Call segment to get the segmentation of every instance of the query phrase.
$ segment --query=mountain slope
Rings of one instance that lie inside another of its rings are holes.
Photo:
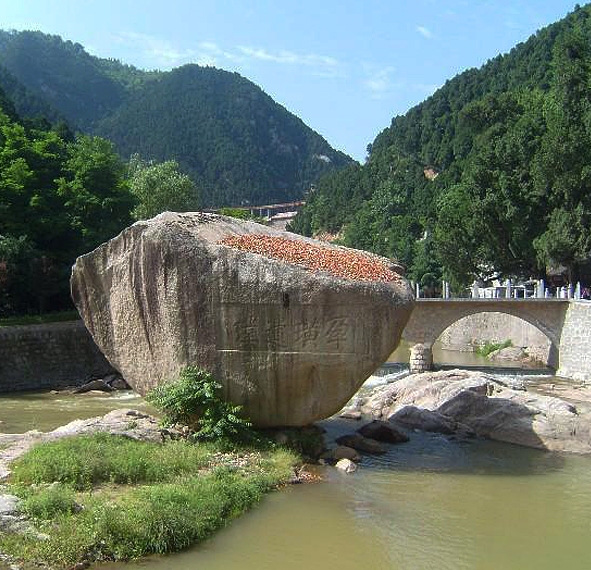
[[[516,185],[506,203],[505,216],[514,220],[527,214],[515,204],[516,195],[543,195],[552,189],[541,174],[533,181],[536,169],[541,170],[542,139],[546,134],[546,121],[552,110],[551,88],[558,89],[561,78],[577,56],[576,42],[565,48],[569,53],[564,66],[553,64],[558,48],[574,33],[581,35],[584,44],[591,45],[591,7],[578,8],[562,20],[543,29],[504,55],[499,55],[478,69],[470,69],[449,80],[430,97],[401,116],[394,117],[390,126],[380,133],[369,147],[369,158],[365,165],[348,169],[321,179],[316,191],[292,225],[294,230],[308,235],[327,231],[341,235],[347,245],[368,249],[399,259],[409,266],[411,278],[434,285],[445,274],[458,274],[460,243],[455,241],[455,259],[450,259],[454,249],[443,251],[438,240],[452,224],[461,228],[460,237],[470,232],[461,216],[454,221],[452,203],[457,209],[462,201],[448,199],[463,184],[465,201],[479,204],[480,209],[496,200],[510,183]],[[490,254],[477,238],[470,244],[466,243],[466,263],[470,268],[464,272],[463,278],[478,276],[477,267],[491,267]],[[520,273],[528,275],[544,272],[544,264],[529,247],[530,263],[520,261],[497,269],[501,274]],[[507,222],[503,228],[506,250],[515,227]],[[536,238],[536,233],[520,236],[520,245]],[[505,171],[517,158],[522,162],[510,172]],[[545,210],[539,210],[539,218],[544,221]],[[447,210],[447,219],[442,219],[441,210]],[[488,227],[481,227],[480,232],[486,236]],[[477,184],[482,184],[480,196],[476,191]],[[515,259],[520,255],[516,246]],[[492,233],[487,239],[497,239]],[[517,124],[521,131],[512,128]]]
[[[238,204],[244,197],[243,188],[249,188],[249,201],[287,200],[301,196],[318,175],[332,165],[341,166],[349,160],[344,155],[335,151],[317,134],[249,81],[239,75],[211,68],[188,65],[166,74],[140,89],[114,113],[96,125],[96,131],[115,142],[125,156],[135,152],[161,160],[171,157],[177,159],[187,172],[193,176],[205,192],[209,203],[224,204]]]
[[[301,197],[319,175],[342,167],[351,162],[350,158],[334,149],[319,135],[248,80],[236,73],[190,65],[167,72],[146,72],[113,60],[100,59],[88,54],[81,45],[39,32],[0,32],[0,64],[33,95],[44,100],[78,128],[110,138],[125,157],[138,152],[146,159],[162,160],[175,159],[200,187],[204,206],[288,200]],[[25,104],[16,108],[23,115],[31,114]],[[4,85],[0,73],[0,83],[12,97],[12,91]]]

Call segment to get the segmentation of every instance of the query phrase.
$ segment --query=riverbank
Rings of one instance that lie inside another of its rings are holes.
[[[39,564],[49,568],[81,568],[91,563],[139,558],[151,554],[177,551],[201,541],[258,502],[264,494],[297,478],[296,471],[303,459],[295,453],[262,440],[248,445],[213,444],[193,444],[183,439],[181,432],[161,428],[154,417],[132,410],[117,410],[102,417],[75,421],[48,433],[31,432],[24,434],[0,435],[0,476],[7,484],[0,492],[0,550],[14,561]]]

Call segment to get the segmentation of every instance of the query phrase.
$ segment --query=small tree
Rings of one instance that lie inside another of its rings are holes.
[[[132,213],[136,220],[147,219],[165,211],[172,211],[181,212],[194,210],[198,207],[197,191],[194,183],[187,175],[180,172],[178,162],[170,160],[160,163],[146,162],[140,159],[138,155],[133,155],[129,163],[130,185],[131,192],[135,195],[138,202]]]
[[[223,400],[220,394],[222,387],[219,383],[215,381],[209,372],[193,367],[187,367],[181,371],[178,378],[155,387],[145,398],[163,413],[162,424],[168,426],[179,424],[185,425],[195,430],[194,437],[199,440],[237,439],[246,435],[251,425],[249,421],[239,416],[242,407],[233,405]]]

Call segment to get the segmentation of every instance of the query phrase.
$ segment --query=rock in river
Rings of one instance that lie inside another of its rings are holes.
[[[205,213],[163,213],[155,218],[132,225],[110,241],[75,261],[71,282],[73,299],[90,333],[107,358],[137,392],[145,395],[152,387],[175,376],[188,364],[209,370],[222,382],[227,399],[244,406],[244,410],[256,426],[301,426],[336,413],[395,348],[412,309],[412,292],[401,274],[401,268],[384,258],[302,237],[251,222]]]
[[[406,434],[388,423],[388,422],[377,420],[373,420],[373,421],[363,426],[357,430],[363,437],[379,441],[394,444],[408,442],[409,438]]]
[[[588,402],[579,402],[575,405],[568,401],[527,390],[509,388],[506,383],[486,373],[461,370],[452,370],[411,375],[391,384],[377,388],[361,406],[364,413],[408,426],[429,431],[472,433],[492,439],[548,450],[581,453],[591,453],[591,407]]]

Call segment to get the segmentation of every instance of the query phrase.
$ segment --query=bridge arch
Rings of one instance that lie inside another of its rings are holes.
[[[470,315],[489,312],[504,313],[518,318],[532,325],[539,330],[551,341],[551,361],[558,363],[561,332],[568,306],[568,301],[553,299],[422,299],[416,301],[415,307],[402,336],[411,344],[411,373],[432,369],[432,347],[434,343],[448,327],[463,318]]]

